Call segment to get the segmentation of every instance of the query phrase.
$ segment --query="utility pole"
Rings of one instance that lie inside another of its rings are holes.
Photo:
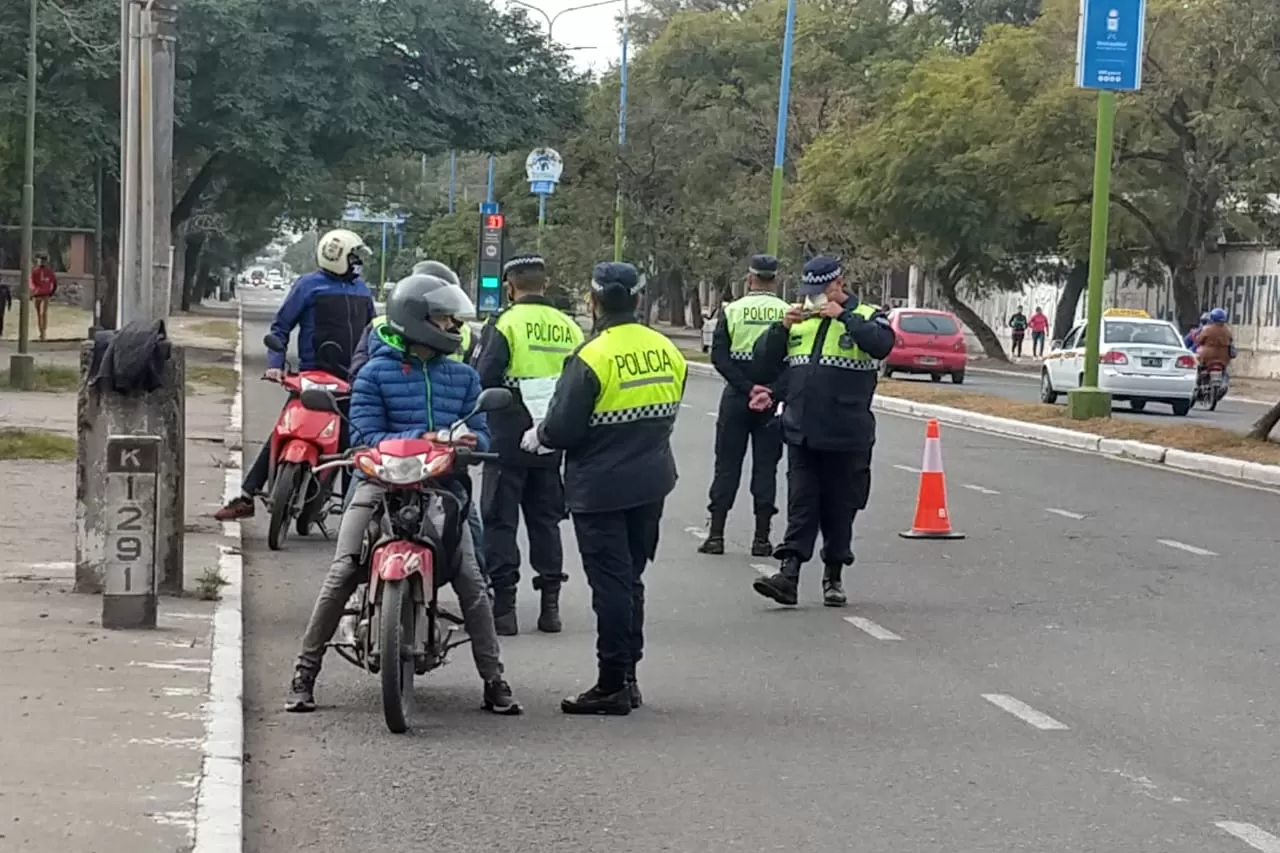
[[[10,382],[13,387],[29,391],[34,385],[34,357],[29,353],[30,335],[30,291],[33,262],[34,198],[34,156],[37,90],[38,0],[29,0],[29,19],[25,169],[22,191],[22,228],[20,301],[18,353],[10,358]]]
[[[176,28],[178,11],[177,0],[152,0],[144,13],[149,19],[148,32],[151,55],[152,156],[143,166],[154,170],[152,185],[152,284],[154,295],[153,309],[156,318],[166,318],[176,305],[180,305],[182,277],[173,273],[173,234],[170,226],[173,206],[173,156]]]

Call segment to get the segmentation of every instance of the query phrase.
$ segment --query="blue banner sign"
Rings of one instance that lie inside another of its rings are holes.
[[[534,181],[530,182],[531,192],[537,195],[549,195],[554,193],[555,184],[550,181]]]
[[[1145,0],[1081,0],[1077,50],[1077,86],[1081,88],[1116,91],[1135,91],[1141,88],[1146,6]]]

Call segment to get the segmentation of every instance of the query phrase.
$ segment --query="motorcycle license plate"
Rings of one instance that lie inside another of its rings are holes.
[[[1145,367],[1160,368],[1163,364],[1163,359],[1155,357],[1144,357],[1141,364]]]
[[[1215,383],[1221,383],[1222,379],[1222,371],[1210,371],[1209,376],[1210,382]]]
[[[938,363],[938,359],[933,357],[920,357],[917,362],[922,365],[934,365]]]

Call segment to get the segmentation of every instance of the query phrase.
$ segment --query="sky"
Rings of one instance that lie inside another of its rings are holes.
[[[567,48],[582,48],[569,51],[575,66],[581,70],[591,70],[597,73],[607,70],[611,62],[616,62],[620,55],[620,43],[615,21],[622,8],[621,0],[592,8],[564,11],[591,2],[591,0],[529,0],[529,4],[541,10],[553,18],[559,13],[564,12],[555,22],[553,35],[556,41]],[[547,26],[546,17],[526,9],[531,19],[545,30]],[[499,7],[519,8],[521,4],[512,4],[507,0],[492,0]],[[640,6],[639,0],[632,0],[633,7]]]

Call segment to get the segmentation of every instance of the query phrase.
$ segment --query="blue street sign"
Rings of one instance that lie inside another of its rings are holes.
[[[1081,0],[1077,50],[1077,86],[1081,88],[1117,91],[1135,91],[1141,88],[1146,0]]]
[[[492,214],[497,214],[499,211],[499,205],[495,202],[480,202],[480,212],[485,215]]]
[[[551,181],[534,181],[530,183],[531,193],[538,195],[549,195],[554,193],[555,183]]]
[[[501,297],[500,292],[496,289],[487,289],[482,287],[479,293],[477,307],[479,312],[490,313],[498,311],[500,307]]]

